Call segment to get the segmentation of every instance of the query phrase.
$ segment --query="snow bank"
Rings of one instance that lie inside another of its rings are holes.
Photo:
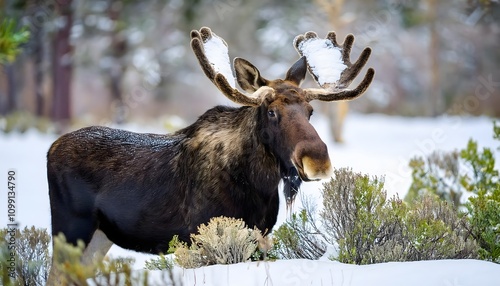
[[[383,286],[435,286],[487,286],[500,285],[500,265],[488,262],[473,260],[454,260],[426,261],[399,263],[387,263],[359,266],[327,261],[293,260],[281,260],[273,262],[263,262],[243,263],[231,265],[217,265],[194,269],[174,269],[174,279],[181,285],[216,285],[221,286],[228,285],[237,285],[241,286],[250,285],[324,285],[339,286],[343,285],[356,286],[378,285]],[[161,285],[161,271],[155,271],[150,278],[151,284]]]

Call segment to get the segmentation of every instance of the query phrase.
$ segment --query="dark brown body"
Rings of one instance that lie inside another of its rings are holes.
[[[99,228],[116,244],[124,248],[153,253],[165,252],[173,235],[178,235],[184,241],[189,241],[189,234],[195,232],[198,225],[205,223],[212,217],[224,215],[230,217],[242,218],[251,227],[255,226],[264,231],[270,231],[276,222],[279,207],[278,184],[292,164],[280,161],[271,151],[274,140],[261,139],[270,135],[259,127],[262,122],[262,107],[250,107],[232,108],[219,106],[207,111],[194,125],[170,135],[140,134],[103,127],[89,127],[64,135],[53,144],[48,153],[48,178],[52,211],[52,234],[64,233],[70,242],[75,243],[79,239],[89,242],[95,230]]]

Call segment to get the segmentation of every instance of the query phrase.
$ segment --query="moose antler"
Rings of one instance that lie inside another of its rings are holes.
[[[294,45],[299,54],[305,57],[307,62],[309,72],[322,89],[306,89],[306,96],[308,101],[315,100],[327,101],[350,100],[360,96],[369,86],[374,76],[374,72],[373,68],[369,68],[360,84],[354,89],[346,89],[349,85],[359,73],[366,63],[371,53],[371,49],[368,47],[363,50],[357,61],[353,64],[350,60],[350,54],[352,45],[354,41],[354,37],[351,33],[346,37],[343,44],[339,45],[336,40],[336,34],[330,31],[325,39],[318,38],[317,34],[313,32],[307,32],[306,34],[297,36],[294,40]]]
[[[314,88],[304,89],[304,95],[307,101],[316,100],[326,101],[351,100],[361,95],[367,89],[374,77],[374,70],[369,68],[360,84],[354,89],[347,89],[350,83],[354,80],[366,63],[371,53],[371,48],[365,48],[356,62],[351,64],[350,57],[351,48],[354,41],[354,35],[348,35],[345,39],[343,45],[338,45],[335,32],[330,32],[325,39],[320,39],[314,31],[295,37],[294,45],[299,54],[306,59],[308,70],[321,88]],[[214,33],[207,27],[203,27],[199,31],[195,30],[191,31],[191,46],[205,74],[227,98],[238,104],[250,106],[256,106],[260,105],[265,95],[274,91],[269,85],[270,82],[261,76],[257,68],[244,59],[236,58],[233,63],[240,87],[251,95],[245,94],[235,88],[235,82],[229,58],[227,45],[225,41]],[[291,68],[293,72],[296,64],[301,64],[301,59]],[[287,80],[292,79],[292,75],[287,74]],[[296,82],[300,84],[300,80]]]
[[[200,31],[194,30],[191,33],[191,46],[205,74],[218,88],[224,95],[234,102],[239,104],[251,106],[257,106],[261,104],[261,97],[262,93],[266,93],[270,90],[263,88],[258,90],[250,96],[242,93],[237,89],[235,87],[235,79],[233,75],[229,59],[227,44],[224,40],[211,31],[211,29],[207,27],[202,27]]]

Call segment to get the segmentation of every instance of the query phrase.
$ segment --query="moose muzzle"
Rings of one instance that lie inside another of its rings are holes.
[[[333,171],[332,168],[326,144],[320,140],[309,140],[298,143],[293,154],[292,161],[297,169],[302,180],[305,181],[311,181],[330,178]]]

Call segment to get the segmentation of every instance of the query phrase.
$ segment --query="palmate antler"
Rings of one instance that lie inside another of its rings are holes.
[[[307,101],[316,100],[327,101],[350,100],[360,96],[367,89],[374,77],[374,70],[369,68],[360,84],[354,89],[346,89],[359,73],[366,63],[371,53],[371,48],[365,48],[357,61],[353,64],[350,60],[350,52],[354,39],[354,35],[348,35],[341,46],[336,42],[336,33],[330,32],[325,39],[320,39],[314,31],[295,37],[294,45],[299,54],[306,59],[308,70],[321,88],[312,88],[304,89],[305,96]],[[224,95],[234,102],[242,105],[253,106],[259,106],[262,102],[262,98],[273,90],[268,86],[271,82],[261,76],[257,68],[247,61],[236,57],[233,64],[238,78],[238,85],[251,94],[244,94],[235,88],[235,82],[228,54],[228,48],[226,42],[207,27],[203,27],[198,31],[194,29],[191,33],[191,46],[205,74],[218,88]],[[296,64],[300,64],[301,59]]]
[[[354,37],[351,33],[346,37],[343,44],[339,45],[336,40],[336,34],[330,31],[325,39],[318,38],[317,34],[313,32],[309,32],[303,35],[298,35],[294,40],[294,45],[299,54],[305,57],[307,62],[309,72],[322,89],[305,89],[308,101],[315,100],[328,101],[349,100],[354,99],[364,93],[370,84],[374,76],[374,72],[373,68],[369,68],[360,84],[354,90],[346,89],[349,85],[359,73],[366,63],[371,53],[371,49],[368,47],[364,49],[357,61],[353,64],[350,60],[350,54],[352,45],[354,41]]]
[[[191,33],[191,46],[205,74],[218,88],[224,95],[234,102],[242,105],[257,106],[261,104],[260,93],[267,92],[266,90],[258,90],[251,96],[245,95],[235,88],[235,79],[233,75],[229,59],[227,45],[225,41],[214,33],[207,27],[203,27],[199,31],[193,30]],[[242,59],[236,58],[235,61],[242,61]]]

